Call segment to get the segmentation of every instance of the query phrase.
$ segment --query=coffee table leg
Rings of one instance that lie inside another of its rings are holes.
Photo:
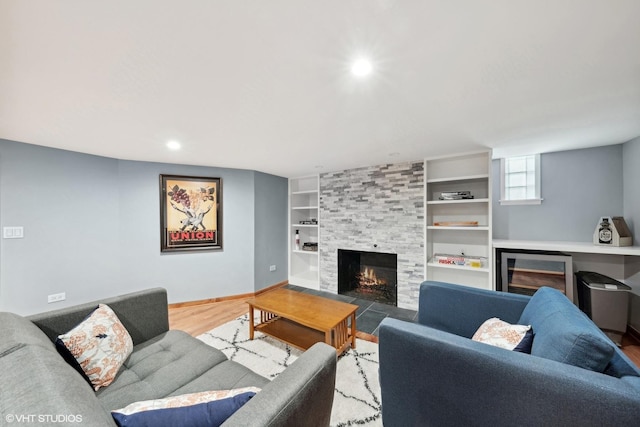
[[[249,336],[250,340],[254,340],[254,310],[253,305],[249,304]]]
[[[352,349],[356,349],[356,316],[355,311],[351,316],[351,345]]]
[[[332,342],[332,329],[325,331],[325,343],[331,346],[333,346],[335,347]]]

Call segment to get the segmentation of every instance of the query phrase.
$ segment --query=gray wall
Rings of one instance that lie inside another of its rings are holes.
[[[287,270],[288,260],[286,251],[288,234],[287,216],[288,194],[288,179],[258,172],[255,172],[255,214],[254,218],[255,230],[255,263],[254,282],[256,291],[265,288],[281,281],[287,280]],[[272,273],[269,269],[271,265],[276,265],[276,271]]]
[[[0,239],[0,309],[26,314],[58,308],[90,300],[159,285],[168,289],[170,302],[190,301],[253,292],[266,286],[286,280],[286,201],[287,183],[285,179],[245,170],[125,161],[0,140],[0,226],[25,226],[24,239]],[[169,174],[222,177],[223,191],[223,251],[160,254],[159,174]],[[51,304],[45,302],[48,294],[66,292],[67,301]],[[283,267],[267,276],[256,272],[264,270],[265,263],[278,264]],[[283,194],[269,202],[264,202],[257,192]],[[270,256],[255,256],[270,238]],[[273,235],[283,236],[278,241]]]
[[[625,185],[623,189],[624,207],[624,213],[625,219],[633,234],[634,245],[640,245],[640,136],[624,144],[623,145],[623,173]]]
[[[500,169],[499,160],[493,160],[493,239],[571,241],[591,241],[593,232],[600,216],[616,216],[623,215],[623,148],[621,144],[593,148],[541,154],[541,195],[544,200],[540,205],[525,205],[503,206],[499,204],[500,190]]]
[[[624,197],[624,213],[625,219],[631,230],[635,246],[640,246],[640,137],[628,142],[623,145],[623,161],[624,187],[623,191]],[[629,323],[636,331],[640,331],[640,261],[639,257],[626,257],[625,262],[625,271],[626,283],[633,287],[634,292],[631,296]]]
[[[172,302],[192,301],[221,296],[253,292],[254,199],[253,175],[252,171],[141,162],[118,161],[119,167],[118,179],[120,195],[119,221],[120,247],[117,253],[120,261],[122,281],[126,283],[126,288],[152,286],[161,286],[169,289],[169,297]],[[219,252],[188,252],[160,253],[159,174],[167,174],[220,177],[222,181],[223,207],[222,211],[223,231],[223,250]]]
[[[118,292],[125,285],[121,280],[118,252],[120,243],[118,163],[114,160],[0,140],[0,226],[24,226],[24,239],[0,239],[0,309],[25,313],[60,307],[69,302],[80,302]],[[67,302],[47,305],[47,294],[67,292]]]

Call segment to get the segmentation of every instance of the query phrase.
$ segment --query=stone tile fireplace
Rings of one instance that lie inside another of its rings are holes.
[[[425,267],[424,192],[424,165],[422,161],[416,161],[375,166],[320,174],[320,198],[319,215],[321,219],[319,233],[320,289],[338,294],[338,249],[345,250],[395,254],[397,258],[397,278],[396,295],[398,307],[417,310],[419,284],[424,280]]]
[[[338,293],[341,294],[369,300],[390,305],[397,306],[397,254],[357,251],[338,249]]]

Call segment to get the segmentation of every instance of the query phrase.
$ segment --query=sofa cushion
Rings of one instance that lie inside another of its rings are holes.
[[[44,333],[39,328],[26,318],[16,314],[7,312],[0,312],[0,325],[2,325],[2,332],[0,342],[0,355],[6,352],[9,352],[18,347],[26,345],[37,345],[50,351],[56,353],[54,345]]]
[[[114,422],[109,412],[104,410],[94,393],[81,376],[61,358],[55,350],[51,341],[47,338],[50,345],[48,349],[39,345],[26,345],[22,344],[0,357],[0,370],[2,374],[0,389],[0,412],[3,416],[1,423],[5,423],[5,415],[32,415],[36,417],[28,425],[43,425],[113,426]],[[16,425],[21,424],[14,419]],[[1,337],[5,336],[4,329]]]
[[[219,426],[257,393],[261,390],[255,386],[231,390],[222,390],[193,393],[165,398],[132,403],[124,408],[112,411],[112,415],[119,427],[139,427],[143,426],[166,427],[171,427],[179,425],[187,425],[191,427],[212,427]]]
[[[533,334],[530,325],[513,325],[494,317],[486,321],[481,325],[473,336],[472,340],[492,345],[509,350],[527,353],[530,353],[533,339]]]
[[[548,287],[541,287],[533,296],[523,311],[518,324],[531,324],[535,335],[532,347],[531,354],[537,356],[565,363],[598,372],[603,372],[615,352],[614,344],[599,330],[595,324],[560,292]]]
[[[120,368],[133,349],[133,342],[128,332],[114,312],[107,305],[99,304],[97,308],[84,320],[65,334],[60,335],[56,341],[56,346],[62,355],[75,369],[84,374],[92,386],[96,390],[111,384]]]
[[[120,408],[137,401],[158,399],[173,395],[215,390],[231,389],[250,386],[262,387],[270,382],[237,363],[228,360],[225,354],[182,331],[171,330],[153,339],[136,346],[111,385],[95,392],[103,406],[110,411]]]

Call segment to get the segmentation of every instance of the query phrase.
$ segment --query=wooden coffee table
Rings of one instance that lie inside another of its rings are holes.
[[[250,339],[254,339],[254,329],[262,332],[300,349],[305,350],[318,342],[324,342],[334,347],[339,355],[350,347],[356,349],[356,312],[358,306],[287,289],[276,289],[255,297],[247,301],[249,305],[249,317],[250,321],[249,330]],[[254,309],[260,310],[260,323],[254,326]],[[350,317],[351,321],[350,331],[348,324]]]

